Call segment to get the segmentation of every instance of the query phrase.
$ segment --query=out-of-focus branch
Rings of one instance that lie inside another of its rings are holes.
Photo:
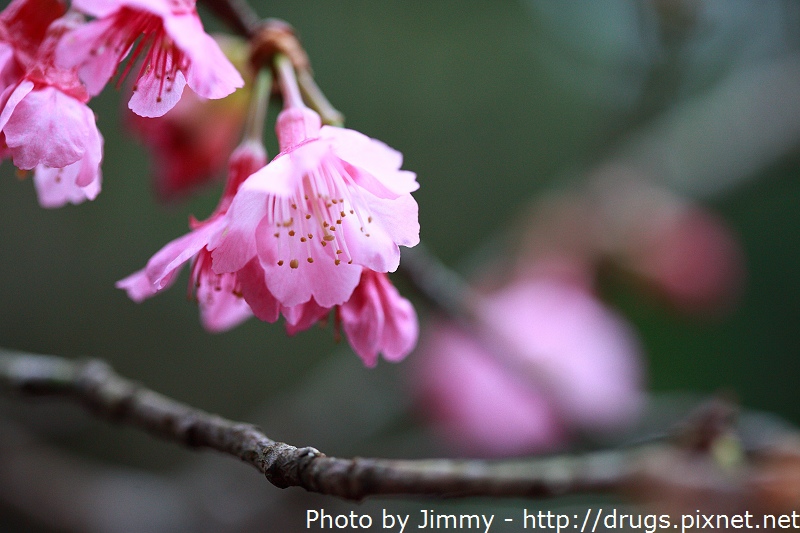
[[[202,3],[207,7],[218,17],[237,33],[246,38],[252,37],[258,30],[262,24],[261,20],[253,9],[246,0],[204,0]]]
[[[474,320],[473,311],[474,307],[480,297],[468,283],[455,272],[443,264],[422,242],[413,248],[403,250],[399,272],[406,277],[425,300],[434,307],[444,312],[452,318],[464,320]]]
[[[405,494],[426,494],[448,496],[509,496],[546,497],[570,493],[616,490],[628,479],[631,465],[629,452],[608,452],[578,456],[492,462],[476,460],[396,460],[361,458],[345,459],[328,457],[312,447],[300,448],[270,439],[254,426],[225,419],[182,404],[117,375],[107,364],[97,360],[74,362],[60,357],[1,351],[0,356],[0,385],[5,391],[26,396],[57,396],[71,399],[85,406],[98,416],[140,428],[166,439],[197,448],[209,448],[237,457],[263,473],[271,483],[279,487],[299,486],[311,491],[357,500],[372,495]]]

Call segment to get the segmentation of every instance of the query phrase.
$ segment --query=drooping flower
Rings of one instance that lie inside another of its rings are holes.
[[[167,244],[149,260],[145,268],[117,282],[117,287],[126,290],[130,298],[139,303],[173,284],[180,269],[188,262],[192,261],[189,291],[195,293],[200,310],[202,324],[208,330],[214,332],[224,331],[236,326],[254,314],[243,297],[241,285],[244,275],[251,271],[243,269],[244,274],[232,273],[216,274],[211,268],[211,259],[208,247],[209,239],[224,228],[224,217],[234,193],[243,179],[265,164],[266,152],[260,142],[244,141],[234,152],[230,159],[228,183],[218,206],[210,218],[201,222],[193,220],[191,232]],[[254,277],[250,275],[245,282]]]
[[[617,430],[633,420],[642,404],[640,348],[631,328],[584,289],[559,280],[539,279],[518,281],[486,297],[477,312],[480,327],[471,332],[454,325],[432,327],[419,350],[414,381],[439,431],[463,452],[485,455],[509,455],[544,451],[564,442],[571,434],[586,432],[605,432]]]
[[[241,185],[226,216],[228,222],[224,231],[211,243],[213,267],[217,273],[236,272],[256,256],[264,273],[264,282],[269,292],[286,308],[313,301],[324,309],[346,302],[361,279],[362,267],[379,272],[395,271],[399,263],[399,245],[414,246],[419,242],[418,206],[410,193],[418,188],[415,173],[401,170],[402,154],[384,144],[352,130],[322,125],[318,114],[305,106],[298,86],[294,68],[286,57],[278,56],[275,64],[285,107],[276,120],[276,131],[281,151],[269,164],[252,175]]]
[[[201,97],[215,99],[227,96],[244,83],[238,72],[224,55],[215,41],[204,31],[193,0],[74,0],[73,8],[97,18],[65,36],[58,48],[58,61],[64,66],[77,68],[91,95],[98,94],[114,74],[117,68],[130,52],[131,57],[123,75],[131,68],[136,59],[142,56],[143,60],[129,105],[130,109],[141,116],[150,117],[162,116],[178,102],[186,84]]]
[[[382,353],[387,360],[394,362],[402,360],[416,345],[418,334],[418,325],[416,313],[411,303],[400,295],[396,288],[392,285],[386,274],[363,269],[361,280],[348,301],[340,306],[340,317],[343,328],[350,344],[368,367],[374,367],[377,363],[378,353]]]
[[[375,367],[380,352],[387,361],[397,362],[406,357],[416,345],[419,329],[416,313],[411,303],[400,295],[385,273],[380,273],[364,268],[360,280],[348,301],[331,309],[320,306],[312,299],[305,303],[289,308],[284,307],[280,310],[286,318],[286,331],[291,335],[309,328],[333,312],[335,320],[334,327],[343,329],[350,345],[367,367]]]
[[[242,184],[227,214],[228,224],[212,252],[214,268],[218,273],[238,271],[252,258],[257,256],[265,273],[265,283],[269,290],[284,306],[290,307],[313,300],[321,306],[329,308],[347,301],[361,278],[362,267],[379,272],[395,271],[399,263],[399,245],[414,246],[419,240],[418,207],[410,193],[418,188],[414,173],[400,170],[402,155],[382,143],[351,130],[321,125],[319,115],[304,106],[290,106],[278,116],[276,129],[282,153]]]
[[[153,155],[152,175],[154,189],[158,198],[165,202],[180,199],[216,178],[223,176],[228,159],[237,144],[247,112],[250,82],[245,87],[222,99],[210,100],[198,97],[191,89],[185,90],[180,100],[172,110],[162,117],[148,118],[132,113],[125,113],[127,126]],[[245,42],[229,37],[214,36],[222,49],[235,65],[244,71],[247,47]]]
[[[6,87],[0,96],[0,131],[3,135],[8,154],[18,168],[25,170],[35,169],[35,182],[41,205],[48,207],[58,207],[68,202],[78,203],[86,199],[94,199],[100,190],[101,176],[100,168],[103,140],[97,128],[94,114],[86,104],[89,97],[74,71],[62,69],[54,65],[54,49],[59,38],[77,23],[74,17],[67,15],[50,24],[44,40],[18,80]]]

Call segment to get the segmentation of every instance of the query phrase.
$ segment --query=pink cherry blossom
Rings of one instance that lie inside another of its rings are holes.
[[[313,300],[321,307],[329,308],[346,302],[361,279],[362,267],[379,272],[395,271],[399,262],[399,245],[414,246],[419,240],[418,206],[410,193],[418,188],[414,173],[400,170],[402,155],[382,143],[351,130],[321,125],[319,115],[303,106],[290,106],[279,115],[276,128],[281,150],[276,158],[245,181],[238,191],[226,216],[226,229],[212,245],[214,270],[220,273],[237,271],[254,257],[258,257],[268,290],[287,308]]]
[[[97,18],[65,36],[58,48],[58,61],[65,67],[76,67],[90,94],[97,95],[111,78],[122,61],[130,53],[132,62],[140,56],[144,57],[129,106],[136,114],[147,117],[162,116],[177,103],[187,83],[200,97],[215,99],[225,97],[244,84],[240,74],[226,58],[215,41],[204,31],[193,0],[75,0],[72,7]]]
[[[255,277],[245,268],[242,274],[232,273],[217,274],[211,268],[211,260],[208,244],[211,237],[224,229],[225,220],[223,216],[229,205],[233,194],[243,179],[266,163],[266,153],[260,142],[246,141],[231,155],[229,179],[219,205],[210,218],[202,222],[193,222],[191,232],[167,244],[149,260],[145,268],[117,282],[117,287],[126,290],[130,298],[139,303],[173,284],[179,271],[187,262],[192,261],[190,281],[190,292],[194,289],[200,310],[202,324],[208,331],[217,332],[228,330],[253,315],[251,308],[242,296],[242,282],[247,283]],[[256,290],[250,289],[248,293],[253,294]],[[261,306],[268,305],[262,300]]]
[[[379,351],[388,360],[394,362],[402,360],[416,345],[418,334],[417,316],[411,303],[400,295],[396,288],[392,285],[386,274],[364,269],[361,280],[349,300],[340,306],[340,317],[343,328],[352,347],[368,367],[376,366]]]
[[[462,452],[491,455],[504,455],[544,451],[564,442],[570,434],[585,432],[609,432],[623,427],[634,419],[642,404],[642,374],[639,345],[631,328],[584,289],[561,281],[539,279],[516,282],[486,297],[477,312],[480,336],[453,325],[433,327],[418,351],[414,379],[436,425]]]
[[[94,114],[86,104],[89,97],[74,71],[57,68],[53,62],[54,47],[61,35],[75,24],[75,18],[68,15],[50,24],[46,36],[21,77],[15,82],[6,87],[0,96],[0,131],[3,135],[8,154],[18,168],[25,170],[37,169],[35,181],[41,204],[46,207],[56,207],[68,202],[78,203],[86,199],[94,199],[100,190],[103,140],[97,128]]]

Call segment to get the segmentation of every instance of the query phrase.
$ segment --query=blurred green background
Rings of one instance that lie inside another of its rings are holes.
[[[317,81],[351,126],[404,152],[406,168],[416,171],[422,188],[417,192],[423,241],[449,265],[461,271],[494,240],[507,235],[521,209],[544,190],[564,187],[655,122],[690,101],[718,113],[741,113],[742,107],[713,99],[719,87],[784,60],[797,62],[800,45],[800,7],[792,1],[681,2],[676,0],[579,2],[483,0],[304,2],[278,0],[253,4],[260,15],[283,18],[294,25],[309,53]],[[39,209],[31,181],[18,181],[8,160],[0,168],[0,254],[0,346],[34,352],[107,359],[120,373],[167,395],[230,418],[251,420],[254,407],[295,393],[336,352],[350,351],[346,344],[335,345],[330,329],[316,329],[288,339],[280,326],[251,321],[221,336],[204,333],[198,321],[196,306],[185,298],[186,271],[173,289],[137,306],[113,282],[140,268],[166,242],[186,232],[188,216],[206,217],[215,205],[219,189],[207,190],[186,204],[160,206],[151,195],[150,168],[144,149],[121,129],[122,94],[109,88],[91,103],[106,141],[103,191],[95,202],[53,210]],[[767,105],[786,110],[787,124],[763,135],[777,139],[752,157],[739,174],[706,172],[719,180],[696,198],[723,216],[740,238],[747,260],[747,285],[739,305],[724,318],[700,321],[664,309],[623,284],[609,283],[608,298],[636,325],[645,346],[651,391],[734,392],[744,406],[771,411],[800,424],[797,380],[800,373],[800,210],[800,119],[800,84],[781,100],[770,93]],[[131,430],[83,420],[77,430],[42,430],[49,441],[99,461],[158,471],[176,469],[194,455]],[[369,370],[350,352],[335,383],[314,391],[303,408],[311,412],[340,393],[374,405],[409,402],[402,393],[403,363]],[[377,449],[328,434],[320,443],[316,430],[288,420],[277,435],[271,426],[263,429],[272,437],[334,453],[369,455]],[[73,411],[47,411],[48,407],[4,400],[2,412],[24,424],[44,425]],[[343,417],[341,423],[320,420],[334,431],[358,434],[362,419]],[[690,182],[674,189],[690,196],[707,188]],[[372,380],[393,389],[387,400],[378,398],[383,389],[363,384]],[[414,456],[424,449],[398,448],[394,452]],[[730,131],[712,127],[711,134],[725,140]],[[203,12],[208,28],[223,29]],[[707,165],[725,170],[726,162],[711,161]],[[695,157],[702,161],[704,146],[697,145]]]

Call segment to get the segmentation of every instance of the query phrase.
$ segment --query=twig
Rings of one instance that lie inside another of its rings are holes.
[[[473,309],[480,297],[468,283],[455,272],[446,266],[421,242],[413,248],[404,249],[400,266],[398,272],[404,275],[421,296],[433,307],[445,313],[453,319],[471,321],[475,320]]]
[[[218,17],[223,21],[237,33],[243,37],[249,38],[253,36],[259,29],[262,23],[260,19],[253,9],[246,0],[204,0],[203,3]]]
[[[354,500],[374,495],[404,494],[409,495],[548,497],[566,494],[618,490],[629,479],[637,451],[630,450],[525,460],[494,461],[433,459],[429,460],[395,460],[364,458],[347,459],[328,457],[314,448],[300,448],[270,439],[253,425],[231,421],[173,400],[117,375],[108,365],[99,360],[73,361],[62,358],[1,350],[0,355],[0,389],[25,396],[56,396],[70,399],[84,405],[97,416],[137,427],[160,437],[194,448],[210,448],[236,457],[260,470],[276,487],[300,486],[307,490]]]

